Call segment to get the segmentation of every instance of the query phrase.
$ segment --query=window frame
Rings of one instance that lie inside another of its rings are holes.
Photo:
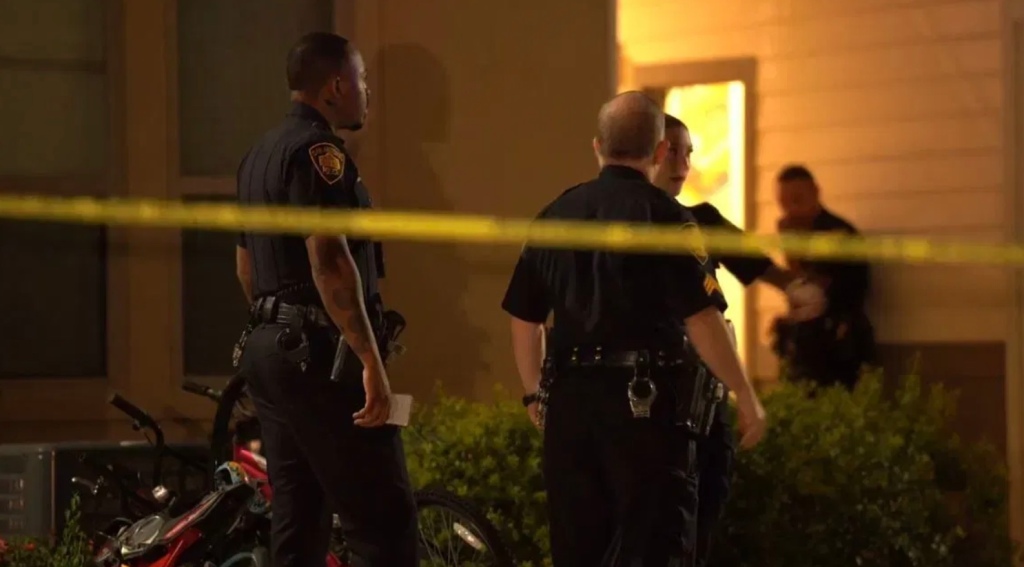
[[[15,377],[0,379],[0,414],[9,422],[95,419],[105,404],[106,390],[111,377],[125,367],[124,359],[130,355],[123,348],[129,337],[127,306],[110,299],[126,293],[129,261],[112,254],[112,250],[123,249],[127,242],[126,231],[117,227],[107,227],[103,261],[105,274],[106,292],[102,299],[106,306],[104,337],[106,375],[71,377]],[[76,176],[64,175],[45,178],[0,174],[0,195],[36,194],[57,197],[86,196],[101,198],[118,196],[124,193],[125,148],[124,28],[124,14],[121,0],[103,0],[105,9],[104,30],[104,60],[50,60],[7,58],[0,59],[0,65],[7,67],[27,67],[37,69],[58,69],[100,73],[105,75],[110,136],[105,170],[103,174]]]

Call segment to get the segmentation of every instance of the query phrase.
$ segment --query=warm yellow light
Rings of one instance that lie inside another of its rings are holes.
[[[665,111],[687,123],[694,146],[690,175],[679,199],[684,205],[694,205],[703,202],[710,202],[731,222],[741,228],[746,228],[745,129],[745,85],[738,81],[684,86],[668,89],[665,100]],[[746,295],[742,284],[725,270],[719,270],[719,281],[729,304],[727,315],[736,328],[738,352],[744,363],[748,360],[746,305]]]

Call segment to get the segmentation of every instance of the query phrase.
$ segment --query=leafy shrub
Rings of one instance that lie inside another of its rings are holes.
[[[765,403],[771,419],[771,433],[755,450],[738,455],[734,486],[712,565],[720,566],[775,565],[818,567],[841,564],[892,566],[1008,566],[1013,553],[1007,536],[1006,475],[990,447],[967,447],[946,427],[955,407],[954,396],[937,386],[926,393],[916,377],[906,377],[894,395],[885,397],[879,375],[866,375],[852,394],[840,389],[818,390],[812,399],[806,386],[788,385],[770,394]]]
[[[84,567],[92,565],[91,543],[81,528],[80,520],[79,497],[75,494],[65,515],[66,522],[64,531],[55,542],[35,539],[15,539],[8,542],[0,540],[0,567]]]
[[[771,423],[770,435],[756,449],[738,453],[733,489],[715,548],[714,566],[824,567],[853,565],[887,567],[1007,567],[1014,551],[1007,535],[1007,481],[1005,471],[991,448],[965,445],[946,428],[955,406],[954,396],[937,386],[925,391],[916,377],[906,377],[894,394],[885,395],[879,375],[867,375],[853,394],[837,388],[815,392],[812,399],[806,387],[784,384],[763,398]],[[539,460],[541,436],[530,424],[521,405],[510,401],[482,404],[441,396],[439,402],[419,413],[406,435],[410,472],[416,484],[440,484],[481,504],[502,532],[521,565],[549,565],[545,501]]]
[[[441,395],[435,403],[416,413],[413,426],[405,430],[405,440],[410,474],[416,487],[437,485],[482,506],[517,558],[517,566],[540,567],[548,555],[548,530],[546,512],[546,496],[540,471],[541,435],[529,421],[521,404],[506,399],[490,404],[478,403]]]

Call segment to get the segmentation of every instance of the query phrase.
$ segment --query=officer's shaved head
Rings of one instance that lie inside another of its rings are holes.
[[[665,123],[664,114],[657,104],[649,97],[639,91],[630,91],[618,95],[603,105],[599,113],[596,148],[601,157],[610,161],[624,161],[647,160],[654,157],[659,144],[664,139]]]
[[[362,56],[348,40],[336,34],[323,32],[315,32],[303,36],[287,54],[287,77],[292,100],[310,105],[322,114],[334,129],[360,130],[367,118],[369,90],[366,84],[366,72]]]
[[[340,73],[348,63],[352,54],[352,46],[347,39],[336,34],[323,32],[314,32],[301,37],[288,53],[287,60],[287,77],[289,89],[293,91],[311,92],[320,89],[331,77]]]

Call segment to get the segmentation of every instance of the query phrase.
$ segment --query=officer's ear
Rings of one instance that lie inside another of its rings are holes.
[[[596,160],[598,161],[599,167],[603,167],[604,161],[601,151],[601,146],[598,138],[596,136],[592,141],[592,145],[594,152]]]
[[[667,139],[661,139],[656,146],[653,158],[653,165],[660,165],[664,161],[667,156],[670,144]]]

